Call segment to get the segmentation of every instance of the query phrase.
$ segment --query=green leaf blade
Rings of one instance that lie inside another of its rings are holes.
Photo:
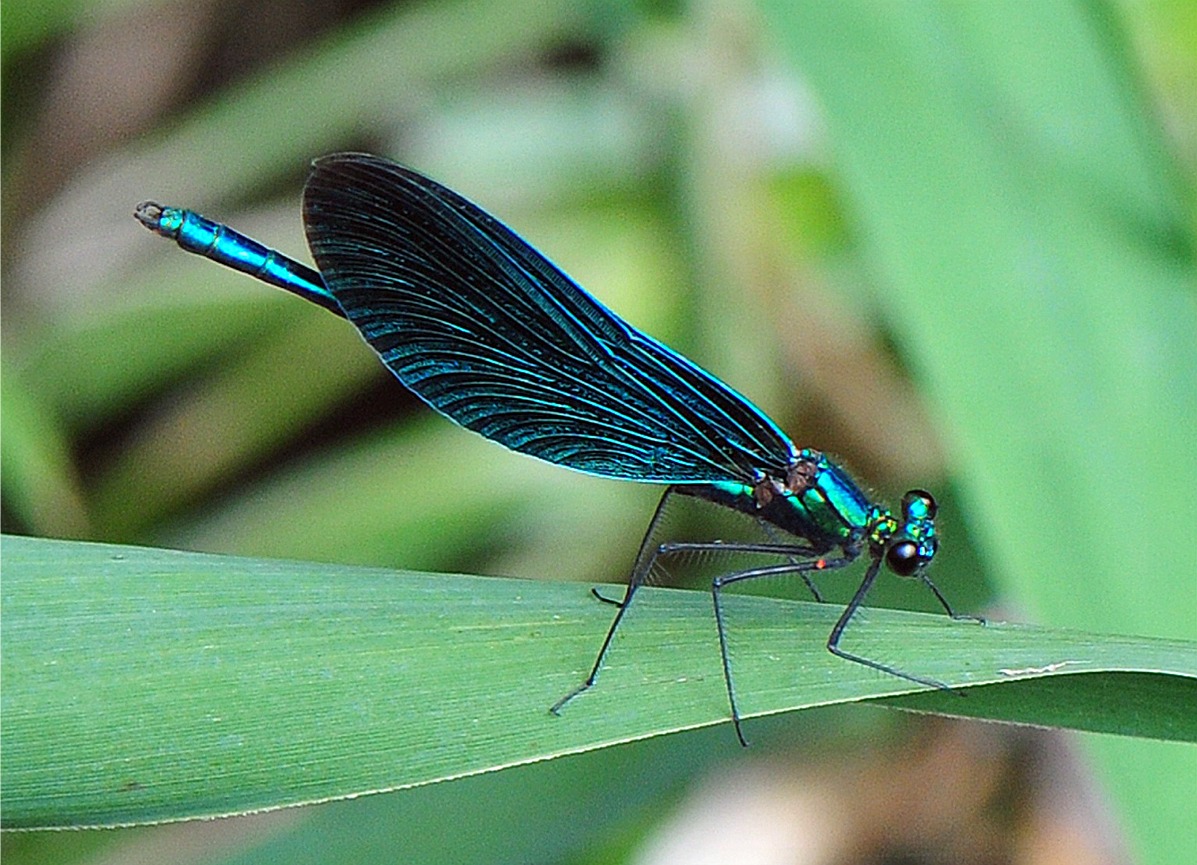
[[[707,593],[645,588],[613,648],[599,684],[553,718],[546,709],[585,675],[611,614],[578,585],[235,558],[162,550],[4,537],[3,746],[6,759],[2,804],[6,828],[132,824],[247,812],[415,786],[726,721],[729,713]],[[1063,669],[1110,677],[1118,671],[1155,671],[1137,684],[1162,702],[1190,696],[1197,673],[1197,646],[1181,641],[1114,639],[1020,626],[955,623],[941,616],[872,609],[848,633],[853,649],[959,686],[1012,681],[1025,674],[1061,679]],[[823,647],[838,608],[740,595],[727,598],[735,679],[745,716],[910,693],[909,684],[833,657]],[[993,686],[1015,697],[970,700],[946,694],[904,696],[908,708],[957,712],[977,704],[989,716],[1026,723],[1072,723],[1088,716],[1084,692],[1072,714],[1053,709],[1054,687]],[[1114,702],[1109,727],[1139,735],[1197,740],[1192,724],[1136,719],[1136,708]]]

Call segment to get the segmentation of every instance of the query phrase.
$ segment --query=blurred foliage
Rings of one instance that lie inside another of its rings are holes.
[[[803,3],[433,0],[423,2],[115,0],[5,4],[3,24],[3,382],[1,414],[4,531],[350,563],[604,581],[623,577],[655,491],[573,475],[509,455],[424,412],[334,317],[175,250],[132,222],[132,206],[146,198],[193,207],[302,258],[298,196],[308,159],[336,149],[370,149],[423,169],[499,214],[620,314],[694,358],[751,396],[799,441],[836,453],[887,500],[911,485],[942,492],[946,553],[935,574],[947,593],[978,609],[990,594],[1028,619],[1096,630],[1194,638],[1197,607],[1192,553],[1197,414],[1193,181],[1197,168],[1197,14],[1192,3]],[[656,843],[688,786],[757,764],[697,733],[386,797],[204,827],[3,839],[12,861],[86,861],[200,843],[213,861],[618,861]],[[1194,845],[1191,749],[1105,738],[1086,741],[1143,861],[1165,863]],[[889,766],[905,809],[913,772],[896,745],[933,734],[805,715],[774,723],[766,754],[809,779],[862,751]],[[1019,797],[978,769],[978,788],[1009,805]],[[934,848],[959,862],[965,845],[992,827]],[[939,779],[982,765],[958,754]],[[1004,741],[1009,754],[1034,747],[1022,735]],[[680,513],[682,526],[699,527],[705,515]]]

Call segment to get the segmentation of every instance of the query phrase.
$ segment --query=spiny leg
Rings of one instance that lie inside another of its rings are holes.
[[[595,589],[590,590],[598,600],[615,605],[618,609],[605,637],[590,673],[582,683],[550,707],[550,712],[556,716],[573,699],[593,686],[596,681],[617,630],[636,590],[645,582],[659,558],[685,552],[706,552],[713,551],[778,555],[791,557],[790,563],[773,567],[781,568],[781,573],[795,572],[802,563],[792,561],[794,556],[810,557],[815,551],[799,545],[774,543],[727,543],[720,541],[694,542],[667,542],[654,547],[653,540],[671,495],[677,493],[677,488],[670,486],[664,493],[658,503],[642,541],[624,597],[621,601],[606,597]]]
[[[738,739],[745,748],[747,743],[742,731],[734,690],[719,591],[726,585],[752,578],[798,573],[819,602],[823,600],[806,574],[812,571],[834,569],[854,561],[855,555],[832,559],[821,558],[813,548],[796,544],[709,541],[705,542],[666,542],[657,548],[653,560],[672,554],[691,552],[726,552],[783,556],[788,562],[738,571],[712,580],[712,593],[721,652],[721,659],[733,721]]]
[[[823,558],[790,561],[786,563],[749,569],[718,577],[712,581],[712,597],[720,647],[722,665],[734,729],[742,746],[747,747],[748,741],[744,735],[735,692],[721,598],[722,590],[735,583],[752,579],[797,573],[803,575],[812,571],[829,570],[845,566],[855,560],[855,556],[843,556],[829,559]],[[792,557],[812,554],[801,547],[791,546],[779,550],[776,545],[754,545],[769,548],[751,551],[776,552]],[[804,576],[804,581],[811,584]]]
[[[824,603],[825,599],[816,585],[808,575],[813,569],[805,569],[798,572],[801,578],[814,599],[817,603]],[[778,540],[779,534],[776,528],[763,520],[757,520],[760,527],[769,538],[776,543],[782,544],[785,542]],[[791,557],[790,561],[795,565],[800,564],[800,559]]]
[[[684,552],[732,552],[776,555],[786,557],[796,566],[819,555],[814,549],[779,538],[778,532],[770,524],[758,519],[757,523],[769,540],[765,542],[727,542],[719,540],[696,542],[663,542],[652,552],[645,566],[643,579],[647,579],[658,559]],[[637,564],[650,548],[650,541],[665,506],[665,501],[663,497],[655,513],[636,559]],[[816,602],[825,603],[824,598],[818,588],[807,575],[812,569],[795,567]],[[604,595],[596,588],[591,588],[591,594],[598,600],[618,607],[622,601]],[[665,495],[677,490],[671,487]]]
[[[839,642],[850,620],[861,606],[879,571],[882,560],[877,557],[872,560],[860,585],[833,628],[828,638],[827,647],[829,651],[837,656],[908,681],[945,691],[954,691],[950,686],[937,680],[905,673],[892,666],[875,661],[839,648]],[[936,589],[935,594],[951,613],[941,594]]]
[[[557,715],[573,699],[593,686],[596,681],[615,634],[629,606],[635,592],[646,579],[657,557],[657,551],[652,547],[653,539],[670,497],[677,491],[671,485],[663,493],[652,516],[637,554],[623,599],[619,601],[606,597],[592,587],[591,593],[600,600],[617,606],[617,611],[604,639],[590,673],[583,682],[560,699],[549,708],[550,713]]]
[[[926,574],[921,574],[920,579],[934,595],[949,617],[956,621],[972,621],[984,625],[986,624],[986,618],[967,614],[957,614],[935,584],[929,578]]]

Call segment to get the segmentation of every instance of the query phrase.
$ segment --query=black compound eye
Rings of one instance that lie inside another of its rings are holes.
[[[889,569],[897,575],[906,577],[911,576],[922,566],[923,561],[919,555],[918,545],[912,541],[904,540],[891,545],[886,552],[886,563]]]

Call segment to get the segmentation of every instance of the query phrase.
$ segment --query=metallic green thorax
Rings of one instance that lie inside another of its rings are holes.
[[[798,450],[784,478],[765,475],[754,484],[717,484],[679,491],[713,500],[774,525],[809,542],[811,554],[819,555],[839,551],[847,558],[855,558],[867,550],[872,557],[885,556],[890,569],[907,576],[926,565],[935,554],[937,544],[934,523],[935,501],[923,491],[912,491],[903,498],[901,519],[895,517],[890,510],[872,502],[842,468],[815,449]]]

